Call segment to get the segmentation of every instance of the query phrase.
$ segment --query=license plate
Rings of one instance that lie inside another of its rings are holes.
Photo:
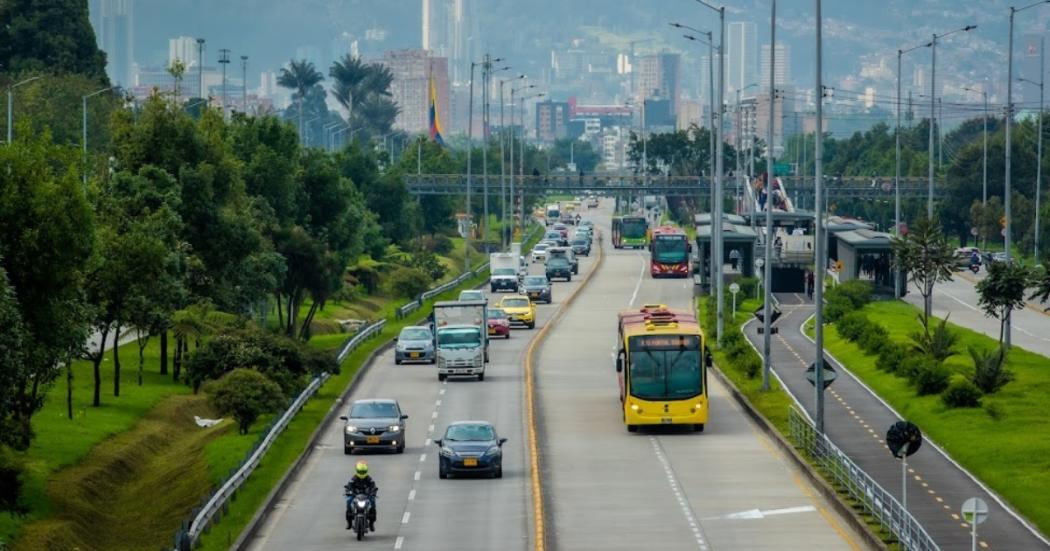
[[[419,358],[421,355],[421,353],[417,352],[413,352],[409,354],[411,358]]]
[[[475,467],[479,464],[476,458],[465,458],[464,461],[464,466],[467,467]]]
[[[367,436],[366,439],[366,443],[369,444],[377,444],[381,441],[379,436]]]
[[[672,418],[671,418],[663,417],[665,418],[661,418],[661,423],[664,424],[671,424],[672,422]]]
[[[493,335],[491,334],[496,334],[496,329],[492,328],[489,328],[488,330],[488,334]]]
[[[531,293],[529,294],[530,298],[538,298],[540,295],[540,293],[536,292],[535,293]]]

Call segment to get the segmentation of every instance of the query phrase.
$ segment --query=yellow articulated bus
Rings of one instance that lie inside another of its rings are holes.
[[[707,369],[712,364],[704,336],[694,313],[684,310],[671,309],[661,304],[648,304],[639,309],[624,311],[619,314],[619,347],[616,363],[624,422],[629,432],[635,432],[640,425],[690,425],[696,432],[702,432],[708,420],[709,407],[707,385]]]

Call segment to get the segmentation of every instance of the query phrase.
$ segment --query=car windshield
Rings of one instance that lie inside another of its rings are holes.
[[[575,245],[585,246],[588,242],[584,239],[574,239],[572,243]]]
[[[349,416],[351,418],[394,418],[399,416],[396,404],[389,402],[361,402],[353,404]]]
[[[632,337],[629,342],[630,358],[629,370],[630,390],[632,395],[645,400],[678,400],[698,395],[701,391],[702,378],[700,359],[700,337],[679,335],[661,336],[654,335],[642,337]]]
[[[460,424],[451,426],[447,429],[444,439],[451,441],[490,441],[495,439],[495,431],[491,426],[479,424]]]
[[[431,335],[428,329],[421,327],[406,327],[401,332],[399,336],[399,340],[408,341],[431,340]]]
[[[687,256],[688,248],[687,242],[684,238],[678,237],[674,238],[670,237],[662,237],[653,240],[653,255],[658,262],[673,263],[684,262]]]
[[[505,312],[501,309],[489,309],[488,312],[488,319],[505,319],[507,316]]]
[[[529,276],[525,278],[524,283],[527,286],[545,286],[548,282],[545,276]]]
[[[547,266],[554,268],[563,268],[569,266],[569,263],[567,259],[563,257],[555,257],[549,260]]]
[[[479,345],[481,341],[479,329],[471,328],[455,328],[453,329],[443,329],[438,332],[438,344],[440,348],[453,348]]]
[[[529,300],[525,298],[506,298],[501,302],[501,306],[505,308],[524,308],[529,306]]]
[[[480,291],[464,291],[460,293],[459,299],[460,301],[477,300],[484,300],[484,294]]]
[[[560,232],[550,232],[548,233],[547,233],[546,237],[550,239],[559,239],[561,236]]]
[[[510,275],[512,276],[517,274],[516,270],[512,268],[498,268],[492,271],[493,275]]]
[[[538,252],[542,252],[546,251],[549,247],[549,244],[543,243],[539,243],[541,244],[537,244],[534,248],[534,251]]]

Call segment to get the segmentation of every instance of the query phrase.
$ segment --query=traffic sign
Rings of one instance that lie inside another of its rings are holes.
[[[755,260],[755,264],[756,268],[761,269],[764,265],[764,259],[762,258],[758,258]]]
[[[965,521],[972,524],[980,524],[986,521],[989,514],[989,510],[986,502],[980,498],[968,498],[961,507],[961,513]]]
[[[776,322],[782,314],[778,307],[774,305],[771,310],[771,314],[770,325]],[[757,320],[764,323],[764,305],[760,305],[754,312],[754,315]]]
[[[1006,235],[1007,233],[1005,228],[1001,230],[1001,236],[1006,237]]]
[[[774,163],[774,168],[775,174],[779,175],[782,174],[786,174],[790,172],[793,172],[791,164],[787,163]]]
[[[729,289],[730,292],[735,295],[736,294],[740,291],[740,285],[734,282],[730,284]]]
[[[979,236],[979,232],[978,228],[974,227],[970,229],[970,234],[975,237]]]
[[[825,359],[823,369],[823,388],[827,389],[837,377],[837,373]],[[816,367],[814,362],[806,370],[805,375],[808,381],[814,386],[816,385]]]
[[[915,425],[907,421],[899,421],[890,427],[886,436],[886,443],[894,457],[899,458],[910,456],[917,452],[921,445],[922,441],[922,435],[920,429]]]

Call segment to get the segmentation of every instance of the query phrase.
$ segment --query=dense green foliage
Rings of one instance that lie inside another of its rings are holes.
[[[987,267],[988,275],[976,285],[979,297],[979,305],[986,315],[1000,320],[1000,329],[999,342],[1002,347],[1005,330],[1005,326],[1012,311],[1024,308],[1026,290],[1033,282],[1033,271],[1024,265],[1004,262],[994,262]]]
[[[237,422],[240,434],[247,434],[251,426],[262,414],[276,411],[286,402],[280,386],[258,371],[246,368],[237,368],[225,375],[209,388],[210,401],[219,413],[232,415]]]
[[[981,403],[981,390],[970,381],[965,379],[956,379],[950,383],[948,387],[941,396],[942,400],[946,407],[953,408],[965,407],[970,408],[979,407]]]
[[[44,2],[36,0],[5,0],[0,6],[0,66],[5,71],[11,73],[50,71],[81,74],[101,82],[106,81],[105,69],[106,55],[97,46],[95,34],[90,23],[87,3],[81,0],[55,0]]]
[[[893,238],[892,245],[893,256],[892,260],[894,267],[908,274],[909,281],[913,282],[924,300],[923,325],[927,327],[932,310],[932,293],[935,284],[952,280],[955,261],[954,252],[936,219],[921,217],[914,224],[906,236]]]

